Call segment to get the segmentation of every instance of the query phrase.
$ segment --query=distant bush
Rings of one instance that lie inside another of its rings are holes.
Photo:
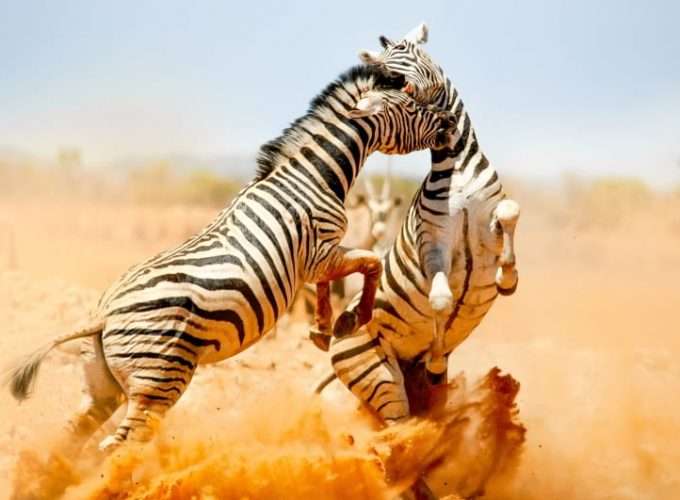
[[[198,169],[190,172],[183,186],[181,195],[185,202],[200,204],[206,204],[220,206],[225,205],[238,191],[242,187],[240,182],[228,179],[220,176],[214,172],[206,169]]]
[[[237,193],[240,187],[240,182],[225,178],[207,169],[194,169],[185,174],[178,173],[166,162],[156,162],[133,170],[129,173],[126,183],[126,189],[133,202],[148,203],[202,204],[223,206]]]

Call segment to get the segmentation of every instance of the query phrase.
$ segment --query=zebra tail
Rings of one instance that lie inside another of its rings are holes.
[[[7,384],[13,397],[20,402],[27,399],[30,395],[34,386],[39,369],[42,362],[52,349],[63,343],[73,340],[92,336],[101,333],[104,325],[103,321],[99,321],[81,330],[56,338],[22,359],[12,368],[7,371],[3,385]]]
[[[317,394],[321,394],[325,387],[329,385],[331,382],[337,378],[336,372],[332,372],[326,376],[318,385],[315,390],[316,395]]]

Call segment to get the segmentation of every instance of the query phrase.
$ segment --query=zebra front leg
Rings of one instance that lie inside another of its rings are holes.
[[[506,199],[499,202],[492,215],[491,226],[492,232],[502,239],[502,247],[498,262],[499,266],[495,279],[498,292],[502,295],[512,295],[516,290],[518,282],[518,274],[516,268],[516,258],[514,250],[514,233],[520,213],[520,208],[518,203],[513,200]]]
[[[335,249],[334,254],[330,258],[331,263],[328,267],[325,274],[320,281],[333,281],[357,272],[364,275],[364,282],[362,292],[358,304],[350,310],[343,311],[336,321],[333,328],[333,336],[340,337],[354,333],[362,326],[370,321],[372,317],[372,311],[379,279],[382,273],[382,263],[379,257],[372,251],[360,249],[348,249],[340,246]]]
[[[316,306],[314,316],[314,325],[310,330],[309,337],[317,347],[323,351],[328,351],[330,347],[332,319],[333,315],[330,292],[330,284],[328,281],[317,283],[316,288]]]
[[[424,259],[425,265],[429,275],[433,275],[432,284],[428,298],[433,312],[433,340],[425,359],[426,368],[433,383],[437,383],[446,378],[447,360],[445,353],[445,325],[453,303],[453,295],[449,285],[448,276],[448,271],[450,267],[450,253],[434,245]]]

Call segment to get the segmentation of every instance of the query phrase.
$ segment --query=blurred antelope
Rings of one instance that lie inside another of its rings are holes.
[[[368,240],[363,248],[371,249],[381,256],[386,252],[396,235],[397,226],[392,224],[394,221],[398,220],[396,216],[398,209],[402,203],[402,198],[397,195],[392,196],[392,181],[389,168],[388,173],[383,182],[381,191],[378,193],[374,183],[368,178],[364,176],[365,200],[363,200],[368,210],[369,214],[370,231]]]

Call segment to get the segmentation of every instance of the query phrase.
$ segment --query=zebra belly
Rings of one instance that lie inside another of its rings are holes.
[[[447,326],[445,334],[445,352],[449,353],[468,337],[479,324],[490,308],[498,294],[495,283],[495,275],[497,267],[494,254],[486,250],[480,250],[473,260],[473,264],[467,284],[465,277],[468,271],[457,269],[449,275],[450,286],[454,297],[454,304],[448,315]],[[425,297],[412,301],[418,308],[404,307],[403,302],[394,294],[380,290],[379,297],[392,305],[399,318],[383,310],[375,311],[372,328],[390,343],[399,359],[412,360],[428,351],[434,338],[435,325],[433,312]],[[408,289],[410,295],[415,295],[417,291]]]
[[[106,326],[102,338],[107,362],[115,376],[124,386],[127,377],[141,369],[152,371],[161,364],[176,367],[178,371],[192,372],[200,364],[220,361],[235,355],[254,343],[266,332],[273,328],[279,315],[268,306],[266,298],[259,296],[259,284],[242,273],[233,273],[240,281],[254,283],[250,288],[214,290],[209,291],[180,283],[162,283],[151,289],[146,289],[109,304]],[[284,297],[279,297],[279,311],[285,311],[287,305]]]

